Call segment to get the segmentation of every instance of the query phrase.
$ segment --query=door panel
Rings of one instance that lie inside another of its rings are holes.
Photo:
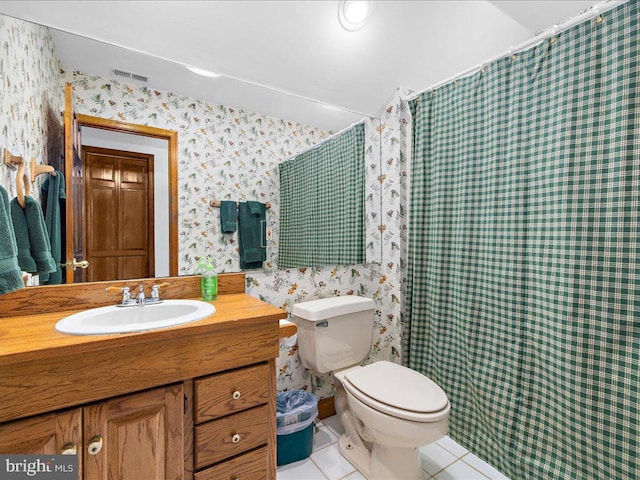
[[[183,385],[174,385],[114,399],[85,408],[85,439],[87,443],[96,438],[102,438],[102,448],[94,455],[86,454],[86,480],[137,480],[141,479],[150,480],[181,479],[183,475]]]
[[[62,453],[63,449],[72,445],[76,447],[78,458],[78,478],[82,479],[82,408],[57,413],[45,414],[21,420],[10,422],[0,425],[0,454],[17,454],[56,455]]]
[[[94,147],[85,146],[83,150],[85,177],[86,242],[87,248],[85,253],[90,263],[88,279],[92,281],[150,277],[154,277],[153,202],[153,156],[144,154]]]

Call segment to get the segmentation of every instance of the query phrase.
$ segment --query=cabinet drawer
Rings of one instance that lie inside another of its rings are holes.
[[[267,480],[268,451],[266,446],[247,453],[221,463],[194,474],[194,480]]]
[[[268,440],[269,420],[269,406],[264,405],[200,425],[195,426],[195,458],[196,470],[262,445],[266,445]]]
[[[269,365],[265,363],[195,380],[195,422],[200,423],[267,403],[269,399]]]

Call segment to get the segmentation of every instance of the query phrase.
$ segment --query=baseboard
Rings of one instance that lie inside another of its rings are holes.
[[[323,399],[319,400],[318,405],[318,413],[319,411],[318,418],[323,419],[332,416],[336,414],[334,401],[334,397],[330,397]]]

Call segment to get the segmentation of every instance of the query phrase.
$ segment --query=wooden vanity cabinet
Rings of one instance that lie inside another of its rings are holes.
[[[6,295],[0,308],[3,330],[0,340],[0,453],[30,454],[58,454],[75,444],[80,470],[79,479],[103,480],[187,480],[276,479],[276,393],[275,360],[278,355],[279,320],[286,317],[286,312],[244,293],[244,274],[221,274],[215,314],[199,321],[170,328],[123,335],[87,336],[62,335],[53,329],[56,322],[72,311],[101,306],[106,285],[120,288],[129,284],[123,281],[91,284],[32,287],[27,298],[19,291]],[[196,277],[173,277],[165,290],[166,298],[198,298],[200,278]]]
[[[88,480],[134,479],[157,480],[178,480],[183,478],[184,468],[184,457],[183,452],[184,442],[183,419],[185,407],[182,383],[116,398],[84,407],[84,478]]]
[[[0,453],[7,454],[36,454],[40,455],[70,453],[76,452],[80,455],[78,464],[79,472],[78,478],[82,478],[82,464],[80,460],[82,447],[82,408],[75,408],[70,410],[37,416],[21,420],[0,424]]]
[[[185,408],[182,383],[116,398],[66,411],[42,415],[0,425],[0,452],[7,454],[56,454],[77,452],[78,460],[78,479],[97,480],[126,479],[165,480],[183,479],[184,471],[184,444],[183,417]]]
[[[194,446],[195,480],[231,479],[236,478],[269,479],[269,472],[274,471],[275,409],[275,373],[273,362],[265,362],[197,379],[194,383]]]

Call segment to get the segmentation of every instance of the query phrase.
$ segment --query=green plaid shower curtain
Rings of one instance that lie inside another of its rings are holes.
[[[280,191],[280,231],[278,261],[278,268],[290,268],[361,264],[365,262],[365,184],[364,145],[365,127],[363,122],[337,135],[324,141],[319,145],[279,165]]]
[[[444,388],[452,403],[450,435],[513,479],[619,479],[639,479],[638,452],[640,333],[640,119],[638,1],[632,1],[561,33],[530,50],[496,62],[475,74],[419,96],[412,102],[414,154],[411,182],[408,283],[406,302],[404,353],[407,365],[430,376]]]

